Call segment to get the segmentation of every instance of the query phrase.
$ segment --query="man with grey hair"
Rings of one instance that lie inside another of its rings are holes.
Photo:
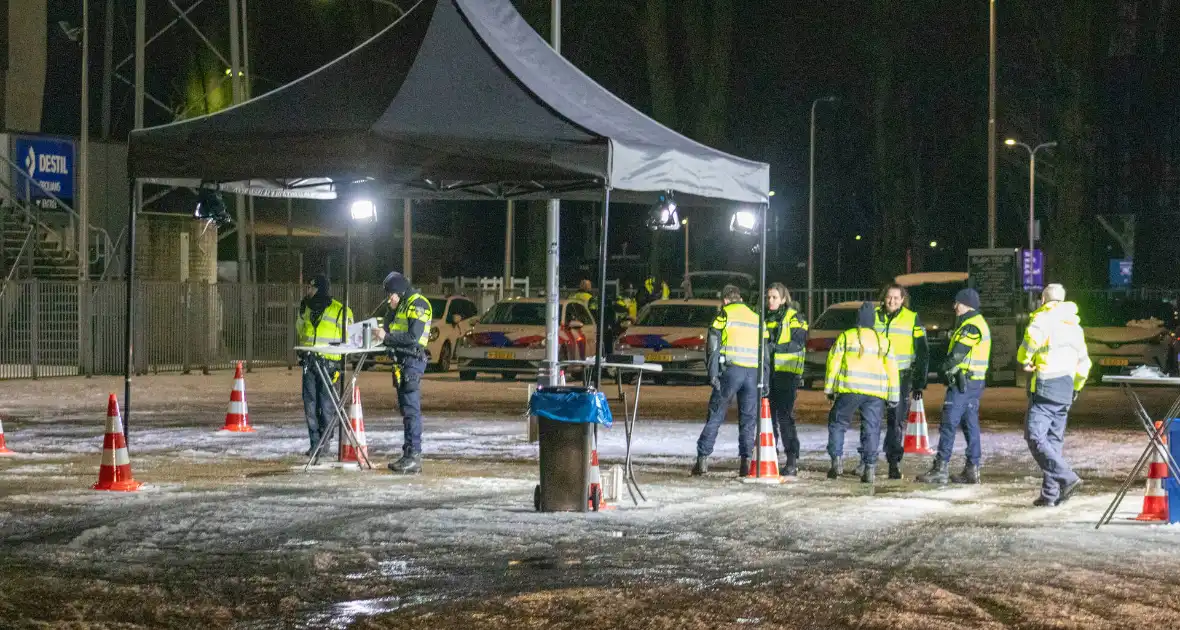
[[[1069,410],[1084,386],[1091,366],[1076,304],[1065,301],[1065,288],[1060,284],[1050,284],[1042,291],[1041,306],[1030,315],[1030,321],[1016,358],[1031,375],[1028,390],[1029,403],[1026,419],[1025,437],[1033,457],[1043,472],[1041,494],[1032,504],[1038,508],[1062,505],[1081,487],[1082,481],[1063,458],[1064,435]]]

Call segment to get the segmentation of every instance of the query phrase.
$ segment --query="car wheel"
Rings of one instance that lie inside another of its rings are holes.
[[[459,376],[459,381],[475,381],[478,372],[473,371],[460,371]]]
[[[507,381],[513,381],[517,378],[515,373],[502,373],[501,376],[502,380]]]
[[[438,360],[436,364],[436,369],[438,372],[445,373],[450,370],[453,354],[449,341],[444,343],[440,351]]]

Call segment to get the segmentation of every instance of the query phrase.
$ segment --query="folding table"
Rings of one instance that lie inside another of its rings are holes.
[[[366,348],[341,345],[315,345],[313,346],[297,346],[293,349],[298,353],[302,353],[303,361],[310,364],[313,373],[323,388],[330,392],[329,400],[331,411],[331,420],[328,428],[321,432],[320,438],[314,446],[309,459],[304,468],[305,472],[317,461],[322,449],[335,431],[339,429],[342,440],[347,439],[357,452],[361,467],[374,469],[351,427],[346,410],[346,403],[351,404],[356,382],[368,355],[388,351],[384,346]],[[343,358],[360,355],[356,366],[344,389],[346,398],[342,398],[336,389],[327,366],[328,361],[321,354],[340,354]]]
[[[1141,377],[1121,376],[1104,376],[1102,382],[1107,383],[1120,384],[1132,406],[1133,411],[1149,437],[1149,442],[1136,464],[1120,488],[1115,497],[1096,525],[1096,529],[1110,522],[1127,493],[1135,482],[1140,472],[1151,460],[1155,451],[1162,453],[1171,475],[1176,479],[1180,479],[1180,469],[1163,440],[1173,420],[1180,411],[1180,391],[1162,419],[1162,431],[1157,431],[1153,417],[1148,413],[1135,389],[1137,387],[1171,387],[1180,390],[1180,378],[1170,377]]]

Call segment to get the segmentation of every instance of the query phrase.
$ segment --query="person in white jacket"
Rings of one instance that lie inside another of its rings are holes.
[[[1091,366],[1076,304],[1065,301],[1065,288],[1059,284],[1049,284],[1042,292],[1041,307],[1032,313],[1017,359],[1031,375],[1029,385],[1025,437],[1033,457],[1043,472],[1041,494],[1032,505],[1039,507],[1062,505],[1082,486],[1082,480],[1063,458],[1064,435],[1069,411],[1085,384]]]

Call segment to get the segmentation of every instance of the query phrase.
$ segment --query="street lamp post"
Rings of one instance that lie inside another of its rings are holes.
[[[815,195],[815,147],[816,125],[816,106],[822,102],[833,102],[837,99],[833,96],[826,96],[814,100],[811,107],[809,174],[808,242],[808,282],[807,315],[808,321],[813,321],[814,285],[814,217]]]
[[[684,231],[684,275],[687,279],[690,270],[689,257],[689,223],[687,217],[681,221]]]
[[[1035,185],[1036,153],[1043,149],[1049,149],[1057,146],[1057,142],[1050,142],[1039,144],[1035,148],[1010,138],[1005,140],[1005,144],[1010,147],[1018,146],[1024,148],[1029,154],[1029,194],[1028,231],[1028,244],[1030,255],[1035,248],[1035,224],[1034,220],[1035,202]]]

